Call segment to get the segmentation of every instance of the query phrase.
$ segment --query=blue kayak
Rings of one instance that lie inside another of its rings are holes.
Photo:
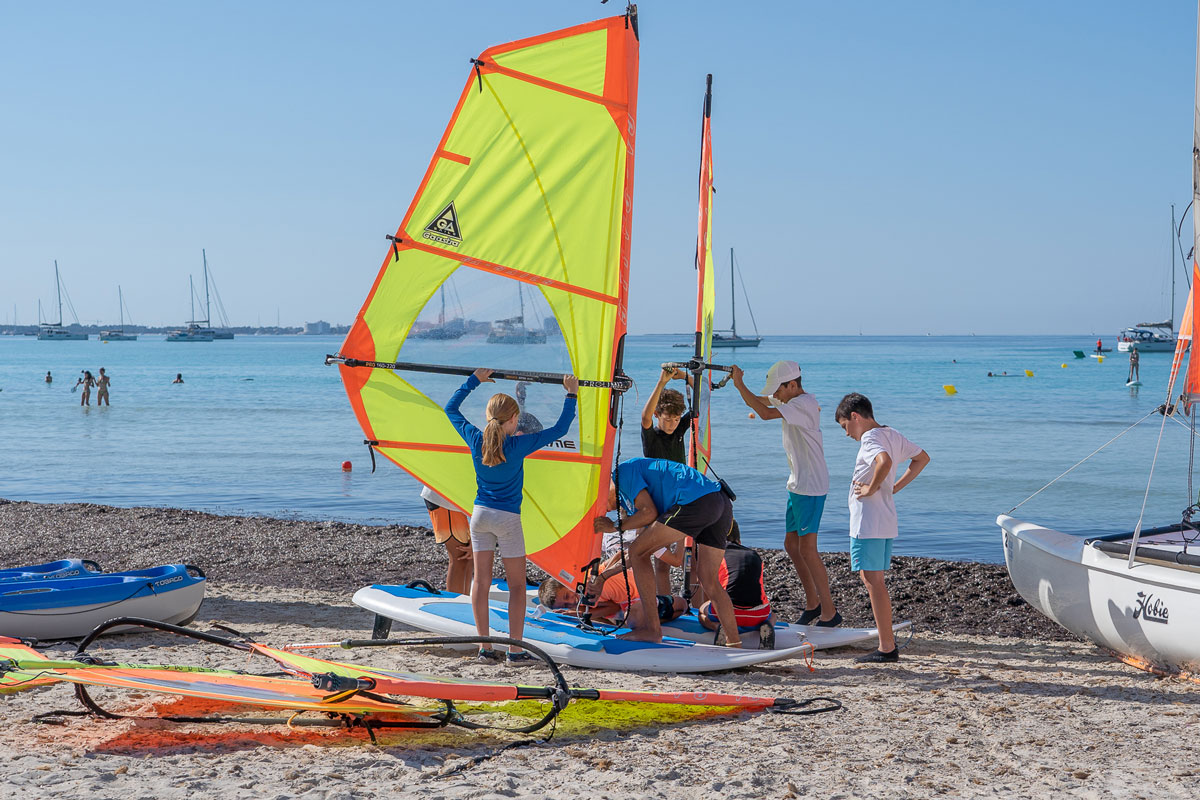
[[[175,624],[185,624],[195,617],[203,600],[206,584],[204,573],[198,567],[175,564],[117,573],[88,573],[81,577],[54,578],[34,577],[7,579],[0,583],[0,634],[20,638],[53,639],[82,637],[100,623],[115,617],[134,616]]]
[[[16,580],[51,579],[77,577],[101,573],[101,566],[93,561],[82,559],[63,559],[42,564],[4,569],[0,569],[0,582]]]

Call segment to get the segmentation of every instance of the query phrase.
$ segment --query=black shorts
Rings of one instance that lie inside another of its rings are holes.
[[[692,538],[698,543],[724,550],[727,543],[727,536],[732,527],[733,517],[732,503],[722,491],[715,491],[700,497],[690,503],[674,506],[660,516],[657,521]]]

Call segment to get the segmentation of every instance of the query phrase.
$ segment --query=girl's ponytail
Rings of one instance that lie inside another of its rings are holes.
[[[489,399],[486,411],[487,423],[482,433],[483,437],[481,452],[481,461],[484,466],[496,466],[506,461],[503,450],[506,435],[502,427],[504,423],[518,414],[520,410],[516,400],[505,394],[496,394]]]

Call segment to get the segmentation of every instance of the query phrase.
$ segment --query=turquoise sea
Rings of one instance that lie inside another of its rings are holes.
[[[322,365],[325,353],[336,351],[341,337],[246,337],[210,343],[169,343],[148,334],[136,342],[42,342],[30,337],[0,337],[0,497],[23,500],[183,507],[220,512],[382,523],[427,523],[416,482],[383,458],[375,474],[335,368]],[[1003,561],[996,518],[1163,402],[1170,353],[1143,354],[1141,390],[1126,389],[1127,358],[1114,352],[1104,361],[1074,358],[1071,350],[1094,347],[1095,335],[1030,337],[770,337],[756,350],[720,351],[717,361],[742,365],[755,388],[773,361],[786,357],[802,363],[805,388],[820,400],[831,487],[819,543],[826,550],[848,550],[846,494],[857,445],[833,422],[833,408],[844,393],[858,390],[872,398],[880,422],[896,427],[931,453],[931,466],[897,498],[901,528],[897,553],[993,562]],[[1162,417],[1155,415],[1019,510],[1018,516],[1080,533],[1131,529],[1138,517]],[[715,465],[740,495],[735,509],[746,540],[758,546],[781,546],[787,467],[777,423],[753,420],[731,385],[713,395]],[[1187,500],[1188,436],[1183,426],[1168,420],[1146,514],[1147,525],[1176,521]],[[640,455],[638,414],[662,363],[689,352],[670,345],[686,337],[630,336],[626,347],[625,370],[639,383],[625,405],[624,456]],[[83,409],[71,388],[81,370],[103,367],[112,377],[112,407]],[[561,390],[539,387],[537,415],[549,425],[561,402]],[[463,360],[489,346],[462,341],[457,350]],[[1022,377],[987,378],[989,370]],[[49,387],[42,381],[48,369],[56,379]],[[181,372],[186,383],[170,383]]]

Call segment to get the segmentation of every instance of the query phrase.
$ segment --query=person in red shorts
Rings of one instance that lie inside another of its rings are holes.
[[[739,628],[758,628],[761,649],[774,649],[774,619],[763,581],[763,562],[757,551],[741,544],[739,525],[734,521],[728,537],[724,560],[719,569],[718,576],[722,586],[726,588],[734,607],[735,617]],[[717,644],[721,644],[724,636],[711,606],[711,601],[705,601],[698,610],[699,621],[708,629],[717,631]]]

